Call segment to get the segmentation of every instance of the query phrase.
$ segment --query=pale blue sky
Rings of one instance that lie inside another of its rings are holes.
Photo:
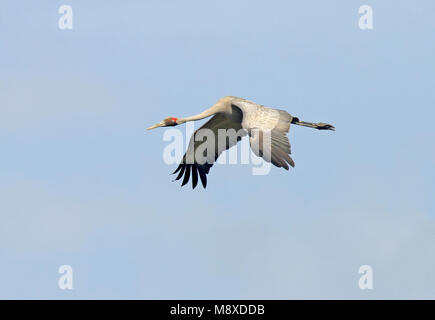
[[[74,0],[66,1],[3,1],[0,7],[0,259],[0,298],[279,298],[435,298],[435,154],[434,147],[435,4],[432,0],[406,1],[251,1],[94,1]],[[250,165],[216,165],[212,169],[207,190],[180,187],[169,174],[176,168],[162,162],[164,129],[145,132],[145,128],[168,116],[182,117],[198,113],[225,95],[237,95],[271,107],[279,107],[304,120],[334,123],[337,132],[320,132],[301,127],[291,128],[290,137],[296,168],[288,172],[274,168],[268,176],[252,176]],[[70,264],[74,271],[74,291],[61,291],[57,286],[59,265]],[[374,268],[374,291],[363,291],[358,288],[358,268],[365,263]],[[366,32],[358,29],[358,7],[364,4],[373,5],[374,29]],[[72,6],[74,14],[73,31],[59,31],[57,10],[64,3]]]

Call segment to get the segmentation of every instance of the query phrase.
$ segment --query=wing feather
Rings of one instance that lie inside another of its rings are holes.
[[[235,145],[241,138],[240,134],[235,136],[231,135],[228,136],[224,145],[220,145],[218,142],[218,129],[234,129],[236,133],[242,128],[240,122],[240,121],[228,119],[224,114],[215,114],[213,117],[197,130],[195,131],[190,140],[188,148],[179,166],[174,173],[181,171],[175,180],[179,180],[184,173],[183,186],[188,182],[192,170],[192,187],[195,188],[198,181],[198,174],[204,189],[207,185],[207,175],[214,163],[221,154],[224,151]],[[214,138],[214,145],[213,154],[206,154],[210,148],[206,148],[207,139],[197,142],[195,138],[201,129],[208,129],[212,130]],[[199,163],[195,158],[195,153],[198,147],[204,147],[204,157],[208,160],[204,163]],[[189,163],[189,159],[193,159],[193,163]]]
[[[187,164],[189,165],[186,165],[186,168],[184,178],[182,184],[182,186],[186,185],[188,182],[190,177],[190,173],[191,169],[190,171],[192,165],[191,164]]]

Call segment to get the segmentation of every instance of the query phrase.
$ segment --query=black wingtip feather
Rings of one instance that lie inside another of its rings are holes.
[[[186,165],[186,168],[184,178],[182,184],[182,186],[186,185],[188,183],[190,176],[191,165]]]
[[[195,189],[196,185],[197,187],[198,179],[198,173],[196,164],[195,163],[192,167],[192,189]]]
[[[178,167],[174,172],[174,174],[178,172],[177,177],[173,181],[179,180],[183,178],[181,186],[186,185],[189,181],[191,175],[192,177],[192,189],[195,189],[198,184],[198,180],[200,180],[204,189],[207,187],[207,175],[210,169],[213,165],[207,164],[201,165],[196,163],[190,164],[181,163]],[[199,179],[198,178],[199,175]]]
[[[184,165],[180,164],[180,168],[181,170],[175,180],[178,180],[182,177],[186,167],[186,165]]]
[[[172,174],[175,174],[176,173],[181,169],[182,165],[181,163],[177,168]]]
[[[199,174],[201,182],[204,188],[205,189],[207,185],[207,177],[203,167],[199,166],[198,169]]]

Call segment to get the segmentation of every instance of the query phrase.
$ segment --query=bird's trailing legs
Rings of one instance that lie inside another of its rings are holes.
[[[301,121],[296,117],[293,117],[291,123],[297,125],[304,126],[317,129],[320,130],[331,130],[335,131],[335,127],[329,124],[325,123],[313,123]]]

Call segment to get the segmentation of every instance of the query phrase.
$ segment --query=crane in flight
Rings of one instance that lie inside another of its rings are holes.
[[[183,178],[182,186],[186,185],[192,175],[192,188],[197,187],[198,175],[205,189],[207,185],[207,174],[221,153],[235,145],[244,135],[248,135],[252,151],[258,156],[278,167],[288,170],[290,166],[295,167],[294,160],[290,157],[291,151],[290,145],[287,135],[291,124],[313,128],[320,130],[335,130],[335,126],[325,123],[313,123],[301,121],[284,110],[269,108],[245,99],[232,96],[227,96],[222,98],[210,108],[194,116],[182,118],[169,117],[146,129],[179,125],[189,121],[194,121],[214,116],[193,134],[190,140],[189,146],[181,162],[173,174],[179,172],[175,180]],[[195,136],[204,129],[210,129],[214,134],[215,140],[196,141]],[[233,129],[239,134],[227,136],[223,144],[218,141],[220,129],[228,130]],[[195,152],[200,147],[204,151],[200,162]],[[203,148],[206,143],[213,143],[213,148]],[[212,150],[211,154],[207,154],[208,150]],[[266,142],[267,137],[270,143]]]

